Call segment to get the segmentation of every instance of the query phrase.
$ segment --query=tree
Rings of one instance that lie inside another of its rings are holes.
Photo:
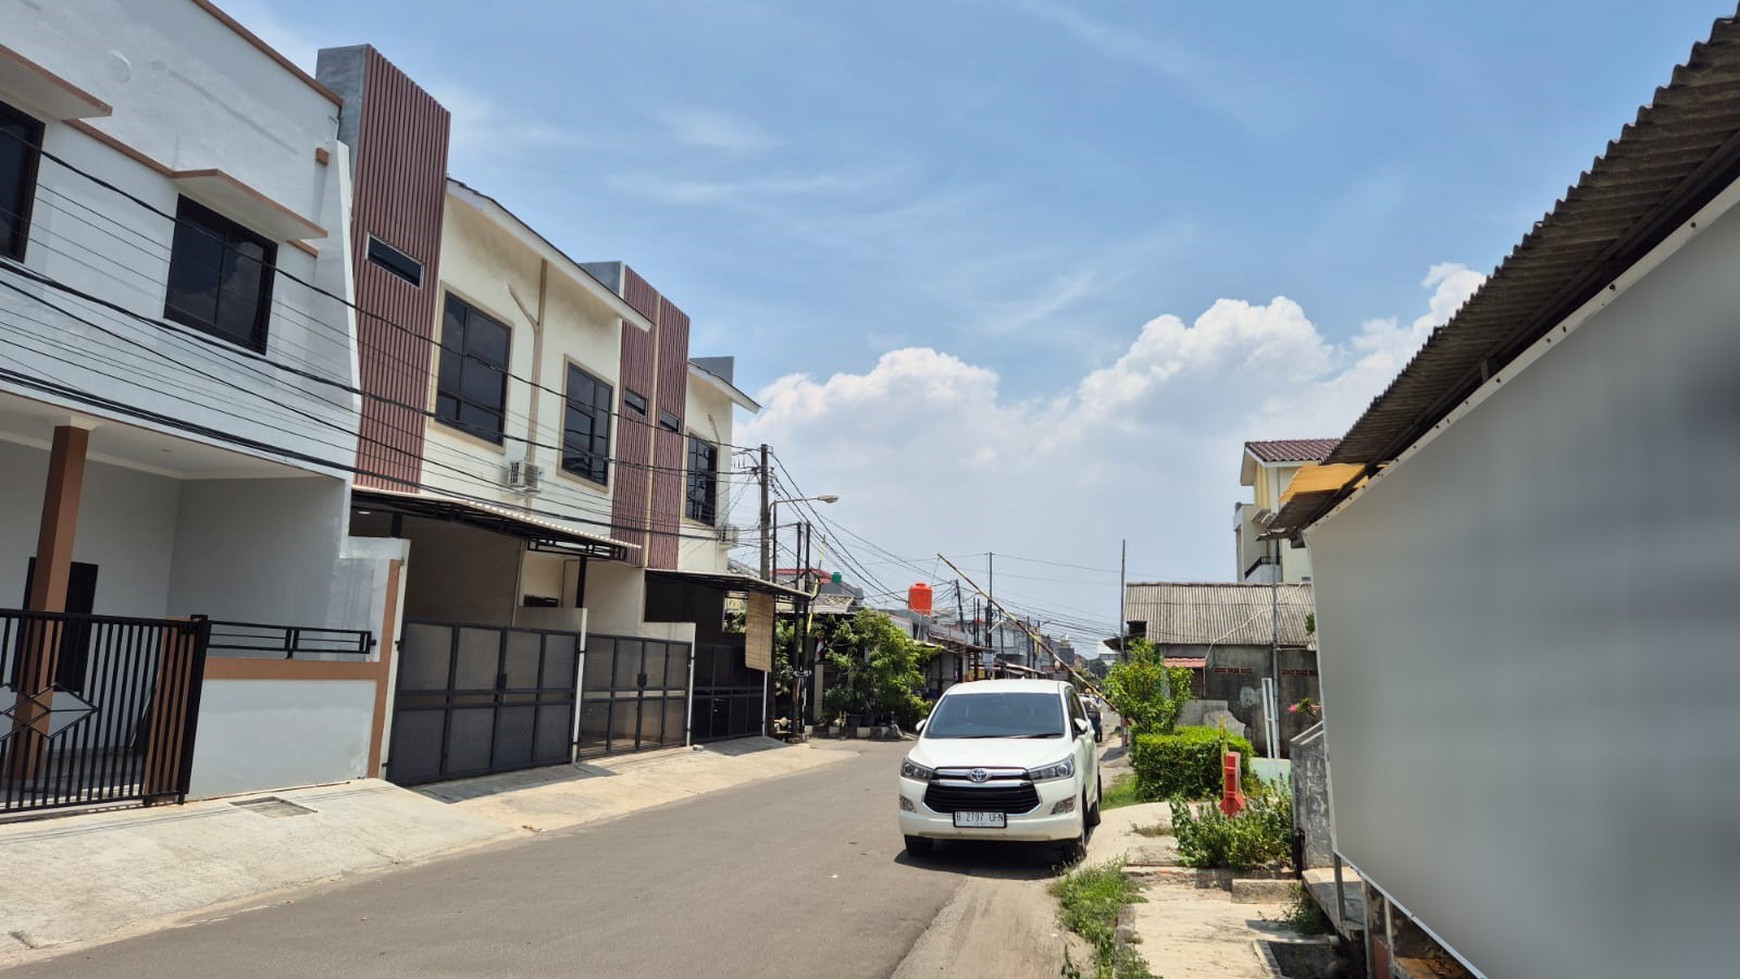
[[[1107,676],[1111,665],[1102,657],[1087,660],[1085,669],[1087,673],[1096,679],[1103,681]]]
[[[1169,668],[1164,665],[1163,657],[1153,644],[1144,639],[1131,639],[1127,645],[1125,656],[1109,668],[1103,687],[1107,702],[1122,716],[1132,735],[1172,732],[1184,705],[1191,697],[1191,674],[1189,668]]]
[[[910,727],[923,717],[928,705],[921,695],[925,685],[923,666],[935,652],[912,639],[888,614],[872,609],[863,609],[839,625],[829,641],[826,658],[831,681],[824,696],[826,709],[833,714],[847,713],[869,715],[878,719],[891,716],[903,726]]]

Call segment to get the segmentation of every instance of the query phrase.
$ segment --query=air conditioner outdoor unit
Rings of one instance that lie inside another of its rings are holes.
[[[541,491],[542,467],[522,460],[516,460],[508,463],[506,467],[506,487],[530,495]]]
[[[718,538],[721,543],[731,546],[736,546],[740,541],[742,527],[722,523],[717,529]]]

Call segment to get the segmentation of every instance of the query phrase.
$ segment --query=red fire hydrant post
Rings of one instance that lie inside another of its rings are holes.
[[[1223,754],[1223,795],[1220,805],[1221,811],[1229,817],[1237,815],[1246,805],[1240,782],[1240,753],[1228,751]]]

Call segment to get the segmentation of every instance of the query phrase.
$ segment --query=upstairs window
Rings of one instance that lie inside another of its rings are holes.
[[[442,331],[436,410],[437,417],[453,427],[498,444],[503,441],[510,335],[508,327],[449,294],[445,301]]]
[[[0,255],[22,261],[28,239],[30,218],[34,196],[43,126],[40,122],[0,102]]]
[[[276,246],[261,236],[203,206],[183,197],[179,201],[171,251],[165,317],[260,352],[266,350]]]
[[[384,269],[414,286],[420,288],[423,276],[423,265],[402,251],[370,234],[368,239],[367,256],[370,262]]]
[[[715,524],[718,489],[718,446],[691,435],[688,440],[686,505],[688,518],[710,526]]]
[[[658,422],[660,428],[665,431],[673,433],[679,433],[682,427],[681,419],[673,414],[663,411],[659,411]]]
[[[565,471],[605,486],[608,481],[609,450],[613,388],[577,366],[569,365],[568,369],[564,421],[562,465]]]
[[[625,407],[643,418],[647,416],[649,405],[648,400],[642,395],[630,390],[625,390],[623,398]]]

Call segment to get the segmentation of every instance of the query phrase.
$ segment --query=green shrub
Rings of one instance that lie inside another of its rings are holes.
[[[1215,806],[1205,806],[1198,815],[1184,799],[1176,797],[1169,800],[1180,861],[1190,867],[1248,870],[1290,859],[1293,853],[1294,829],[1291,792],[1284,781],[1275,787],[1253,782],[1253,790],[1247,797],[1247,807],[1237,816],[1228,817]]]
[[[1255,750],[1247,739],[1206,727],[1181,727],[1171,734],[1140,735],[1133,741],[1132,762],[1136,774],[1138,795],[1145,801],[1156,801],[1177,796],[1192,799],[1217,798],[1222,792],[1221,747],[1224,738],[1227,750],[1241,753],[1241,780],[1245,785],[1252,782],[1250,762]]]

